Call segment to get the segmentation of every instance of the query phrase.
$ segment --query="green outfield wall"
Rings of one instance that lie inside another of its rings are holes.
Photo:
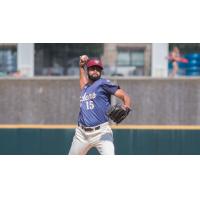
[[[144,130],[140,129],[136,130],[132,129],[114,129],[114,141],[116,153],[118,155],[200,155],[200,130]],[[3,155],[67,155],[73,138],[74,133],[74,129],[42,129],[36,128],[32,129],[26,128],[10,129],[8,128],[4,129],[0,128],[0,154]],[[93,154],[95,155],[99,153],[95,149],[91,149],[88,154]]]

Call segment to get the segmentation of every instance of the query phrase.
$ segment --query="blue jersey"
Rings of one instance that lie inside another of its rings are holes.
[[[81,124],[87,127],[91,127],[96,126],[103,123],[108,122],[108,117],[106,114],[107,111],[110,106],[111,100],[111,95],[115,94],[115,93],[119,87],[108,80],[100,78],[100,79],[94,82],[93,84],[89,85],[90,84],[85,85],[81,92],[80,101],[80,109],[78,121],[78,124]]]

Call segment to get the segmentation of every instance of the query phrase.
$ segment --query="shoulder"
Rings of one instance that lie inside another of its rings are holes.
[[[98,85],[105,85],[107,82],[107,80],[103,78],[98,79],[100,80],[95,81],[95,84]]]
[[[101,84],[104,85],[115,85],[108,79],[101,78]]]
[[[107,79],[103,79],[102,82],[102,87],[104,90],[105,91],[109,93],[110,94],[115,94],[115,92],[119,89],[121,88],[116,84],[112,83],[111,81]]]

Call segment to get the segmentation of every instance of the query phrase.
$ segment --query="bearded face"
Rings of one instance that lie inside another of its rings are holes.
[[[100,79],[102,70],[99,66],[91,66],[93,67],[89,67],[88,70],[88,78],[93,81],[95,81],[99,79]]]

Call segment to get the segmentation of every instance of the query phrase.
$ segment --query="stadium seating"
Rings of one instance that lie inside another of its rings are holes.
[[[189,76],[199,76],[200,74],[200,54],[194,53],[192,54],[187,54],[186,53],[185,58],[187,58],[189,62],[186,65],[186,75]]]
[[[179,71],[179,75],[192,76],[200,76],[200,54],[198,53],[194,53],[190,54],[185,54],[183,57],[187,59],[188,59],[188,63],[184,63],[178,62],[179,68],[180,68]],[[169,62],[168,67],[169,71],[173,70],[172,69],[172,64],[173,63]]]

